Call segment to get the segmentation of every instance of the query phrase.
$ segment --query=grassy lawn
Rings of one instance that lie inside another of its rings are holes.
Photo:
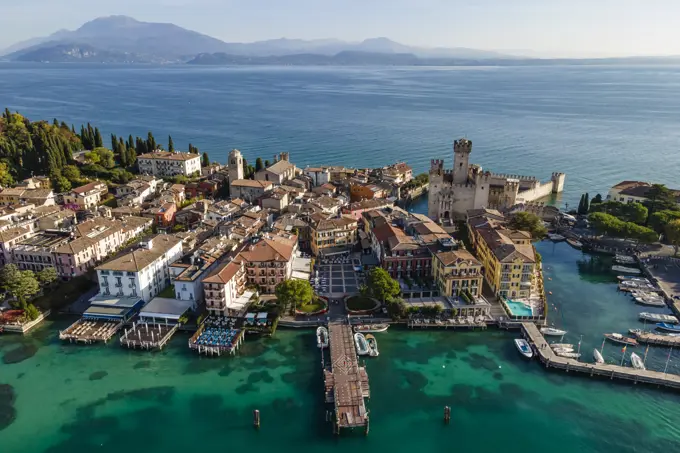
[[[347,309],[355,311],[366,310],[370,310],[376,308],[376,302],[372,299],[361,296],[353,296],[347,300]]]
[[[56,283],[54,288],[47,289],[46,293],[31,302],[42,310],[51,309],[60,309],[67,306],[72,303],[82,295],[98,285],[84,275],[65,282]]]
[[[169,286],[158,294],[158,298],[159,297],[174,299],[175,297],[175,290],[174,285],[169,285]]]
[[[296,307],[299,311],[307,313],[311,313],[316,312],[322,310],[326,306],[324,302],[320,300],[313,300],[310,304],[304,305],[299,305]]]

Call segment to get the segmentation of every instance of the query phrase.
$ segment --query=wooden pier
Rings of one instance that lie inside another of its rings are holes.
[[[72,343],[73,341],[81,343],[89,344],[97,342],[108,342],[123,325],[123,321],[113,321],[91,320],[81,318],[65,330],[59,333],[60,340],[67,340]]]
[[[351,326],[343,322],[331,322],[328,327],[330,340],[330,360],[329,367],[324,370],[325,390],[325,401],[335,405],[335,416],[333,430],[335,434],[339,434],[341,429],[363,427],[367,435],[369,430],[369,418],[364,399],[370,397],[368,376],[364,367],[359,366],[354,340],[354,336]]]
[[[671,336],[667,335],[663,335],[652,332],[641,331],[638,333],[632,333],[635,337],[639,343],[671,347],[680,347],[680,337]]]
[[[135,349],[144,349],[148,350],[155,349],[161,349],[170,339],[178,329],[178,324],[153,324],[141,322],[133,323],[131,330],[126,328],[120,339],[120,345],[128,348]]]
[[[428,328],[434,328],[453,329],[457,328],[480,329],[485,330],[488,325],[486,320],[483,321],[469,320],[465,318],[460,318],[456,319],[447,319],[447,320],[438,322],[430,320],[410,319],[407,322],[407,327],[412,329],[421,328],[421,329]]]
[[[647,370],[638,370],[634,368],[608,364],[585,363],[577,360],[561,357],[556,355],[535,324],[531,323],[522,323],[522,330],[527,339],[533,346],[534,351],[546,368],[554,368],[577,372],[585,373],[591,376],[600,376],[612,379],[619,379],[673,388],[680,389],[680,376],[678,375]]]

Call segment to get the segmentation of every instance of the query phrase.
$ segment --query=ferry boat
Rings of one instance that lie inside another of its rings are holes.
[[[357,355],[364,356],[369,354],[369,348],[368,343],[366,339],[362,333],[355,333],[354,336],[355,345],[357,350]]]
[[[533,352],[530,345],[529,344],[526,340],[522,339],[514,339],[514,342],[516,347],[521,354],[527,358],[532,358],[533,356]]]
[[[631,346],[637,346],[638,342],[632,338],[626,337],[618,333],[607,333],[603,335],[607,339],[613,342]]]
[[[642,360],[637,354],[633,352],[630,357],[631,358],[631,362],[634,368],[638,370],[646,370],[646,368],[643,361]]]
[[[317,343],[317,347],[323,349],[328,348],[329,344],[329,335],[328,331],[326,327],[321,326],[319,327],[318,327],[316,331]]]
[[[600,364],[604,364],[605,362],[603,357],[600,351],[596,349],[594,349],[593,353],[593,357],[596,363]]]
[[[562,330],[552,327],[543,327],[539,330],[543,335],[550,336],[561,336],[566,335],[567,331]]]
[[[364,333],[378,333],[387,331],[390,325],[385,323],[381,323],[379,324],[360,324],[355,326],[354,329],[355,332]]]
[[[623,266],[615,265],[610,268],[614,271],[619,272],[625,274],[629,274],[638,275],[642,273],[639,269]]]
[[[569,238],[565,240],[569,245],[576,249],[581,250],[583,246],[583,243],[575,239]]]
[[[639,319],[646,321],[659,322],[671,324],[678,324],[678,318],[674,316],[665,314],[650,313],[646,312],[639,313]]]
[[[677,326],[669,323],[661,322],[656,324],[657,329],[668,332],[675,333],[680,333],[680,326]]]
[[[369,350],[369,355],[373,357],[377,357],[379,354],[377,342],[376,338],[372,335],[368,333],[365,337],[365,338],[368,344]]]
[[[550,234],[550,233],[546,235],[550,240],[556,242],[563,241],[566,239],[565,236],[563,236],[559,234]]]

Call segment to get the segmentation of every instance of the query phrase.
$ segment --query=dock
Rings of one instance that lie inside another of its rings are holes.
[[[234,355],[244,340],[245,329],[237,328],[235,321],[231,319],[221,318],[214,318],[208,317],[189,340],[188,344],[190,349],[195,350],[200,354],[213,355],[221,356],[225,352],[229,354]]]
[[[526,338],[532,345],[535,353],[543,364],[548,368],[562,369],[568,372],[579,372],[594,376],[599,376],[611,379],[618,379],[667,387],[676,389],[680,389],[680,376],[678,375],[647,370],[640,370],[630,367],[608,364],[585,363],[574,359],[566,358],[556,355],[535,324],[531,323],[522,323],[522,330]]]
[[[330,344],[330,362],[324,371],[325,391],[325,401],[334,404],[335,412],[333,431],[337,436],[341,429],[362,427],[367,435],[369,428],[369,418],[364,399],[370,397],[370,393],[368,377],[365,367],[359,366],[354,340],[354,336],[351,326],[343,322],[332,322],[328,325]]]
[[[441,328],[445,329],[466,328],[473,329],[478,328],[483,330],[487,328],[488,325],[486,320],[477,320],[471,317],[467,318],[454,318],[436,322],[438,321],[428,319],[410,318],[407,322],[407,327],[412,329],[419,328]]]
[[[144,349],[148,350],[155,349],[162,349],[178,329],[179,324],[155,324],[143,322],[137,322],[132,324],[132,329],[125,329],[120,338],[120,345],[132,349]]]
[[[632,333],[635,337],[638,342],[646,344],[663,346],[674,347],[680,347],[680,337],[665,335],[658,334],[653,332],[642,331],[638,333]]]
[[[72,343],[75,342],[89,344],[97,342],[108,342],[124,324],[121,320],[117,322],[100,320],[90,320],[85,318],[81,318],[62,332],[61,330],[58,337],[62,340],[67,340]]]

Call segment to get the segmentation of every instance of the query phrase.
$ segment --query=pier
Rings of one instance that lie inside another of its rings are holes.
[[[667,335],[663,335],[652,332],[641,331],[639,332],[631,332],[639,343],[654,345],[674,347],[680,347],[680,337],[671,336]]]
[[[364,399],[370,397],[368,376],[364,367],[359,366],[354,340],[354,336],[351,326],[343,322],[331,322],[328,327],[330,340],[330,364],[324,371],[325,389],[325,398],[326,402],[335,404],[335,416],[333,430],[335,434],[339,434],[341,429],[362,427],[367,435],[369,430],[369,418]]]
[[[133,324],[131,329],[126,329],[120,338],[120,345],[132,349],[144,349],[148,350],[155,349],[162,349],[178,329],[179,324],[152,324],[144,322],[138,322]]]
[[[236,327],[236,321],[233,319],[208,317],[191,338],[188,343],[190,349],[195,350],[200,354],[213,355],[220,356],[224,352],[234,355],[244,339],[245,330]]]
[[[640,370],[630,367],[608,364],[585,363],[574,359],[566,358],[556,355],[535,324],[531,323],[522,323],[522,330],[527,339],[533,346],[534,351],[546,368],[553,368],[583,373],[593,376],[600,376],[612,379],[616,378],[624,380],[680,389],[680,376],[661,372],[646,370]]]
[[[71,342],[78,342],[88,344],[99,342],[108,342],[123,325],[122,321],[115,322],[111,321],[91,320],[85,318],[81,318],[65,330],[59,332],[59,338]]]

